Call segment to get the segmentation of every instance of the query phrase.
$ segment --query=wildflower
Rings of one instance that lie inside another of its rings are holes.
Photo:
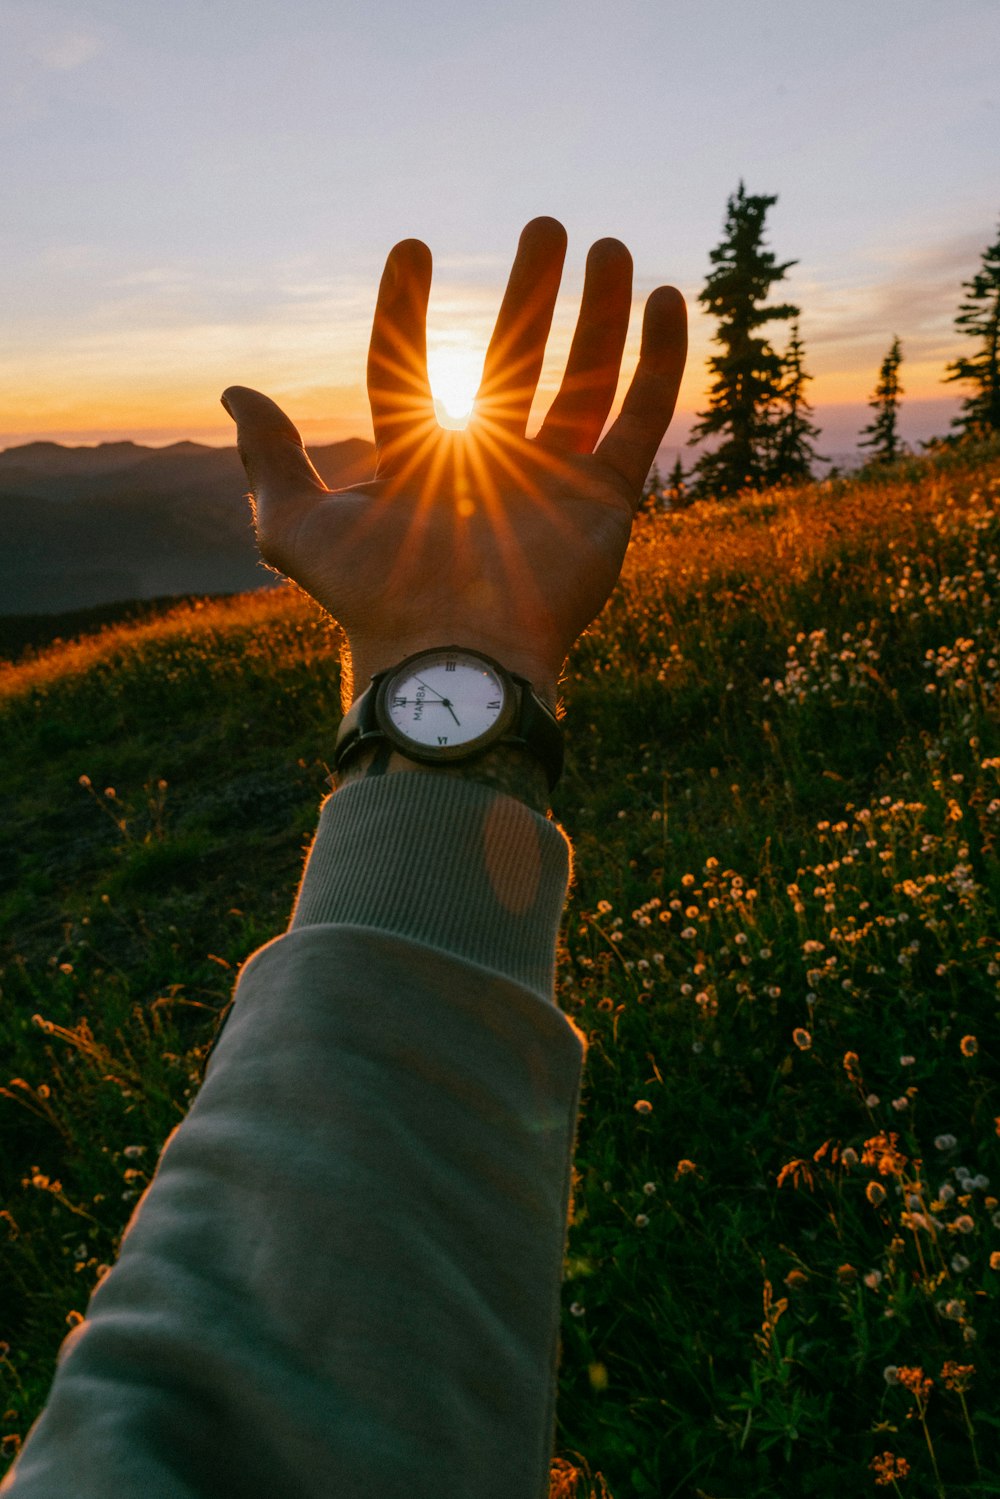
[[[883,1273],[876,1269],[866,1272],[863,1278],[865,1285],[874,1292],[878,1289],[883,1279]]]
[[[653,1109],[652,1103],[645,1099],[640,1099],[635,1102],[634,1107],[635,1112],[643,1115],[647,1115],[651,1113]]]
[[[871,1109],[877,1107],[880,1102],[880,1096],[874,1093],[871,1093],[866,1096],[865,1101],[866,1106]]]
[[[78,783],[85,788],[89,788],[91,785],[91,781],[88,775],[84,774],[81,774],[78,779]]]
[[[675,1180],[683,1176],[695,1173],[697,1168],[695,1164],[691,1159],[683,1158],[677,1162],[675,1173]]]
[[[856,1151],[851,1147],[846,1147],[841,1153],[841,1161],[847,1168],[852,1168],[858,1164],[859,1157]]]
[[[961,1365],[956,1362],[948,1360],[944,1364],[941,1371],[941,1377],[948,1389],[957,1393],[963,1393],[968,1387],[975,1370],[975,1365]]]
[[[872,1459],[869,1465],[875,1474],[875,1480],[876,1486],[896,1486],[896,1479],[904,1478],[910,1473],[910,1463],[903,1457],[899,1457],[887,1450]]]
[[[954,1221],[954,1226],[957,1231],[966,1234],[974,1232],[975,1228],[975,1224],[973,1218],[967,1214],[961,1214]]]
[[[74,1328],[80,1325],[84,1320],[84,1316],[78,1311],[72,1310],[66,1314],[65,1322],[70,1328]]]
[[[905,1095],[896,1098],[891,1101],[893,1109],[898,1112],[906,1110],[909,1106],[909,1098]]]
[[[954,1274],[962,1274],[970,1268],[970,1260],[966,1256],[959,1254],[955,1254],[949,1263]]]
[[[104,795],[107,799],[112,800],[116,798],[116,789],[112,786],[107,786],[104,791]]]
[[[635,1216],[634,1222],[636,1227],[641,1228],[645,1228],[649,1223],[649,1219],[647,1215],[640,1213]]]
[[[59,972],[65,975],[72,975],[74,971],[73,965],[68,962],[64,962],[58,965],[59,969]]]
[[[648,1182],[644,1184],[642,1189],[645,1195],[649,1196],[654,1195],[657,1189],[656,1183],[652,1182]]]
[[[733,939],[737,946],[742,946],[747,943],[748,939],[745,933],[739,931]]]
[[[899,1058],[900,1065],[904,1067],[910,1067],[915,1065],[916,1058],[911,1055],[904,1055]]]
[[[613,908],[610,902],[602,898],[597,905],[597,914],[609,914]]]
[[[577,1318],[582,1317],[585,1313],[585,1308],[581,1303],[574,1301],[569,1308],[570,1313],[572,1316]]]
[[[807,1162],[800,1158],[794,1158],[783,1165],[776,1177],[776,1185],[781,1189],[790,1179],[793,1189],[797,1190],[802,1186],[806,1186],[811,1193],[815,1190],[815,1176]],[[822,1151],[813,1158],[819,1159]]]
[[[866,1189],[866,1195],[867,1199],[872,1206],[879,1207],[886,1199],[886,1192],[880,1183],[874,1181],[870,1181]]]
[[[968,1058],[975,1056],[978,1051],[978,1039],[973,1035],[966,1035],[961,1039],[960,1048],[962,1055]]]
[[[858,1272],[854,1266],[848,1263],[839,1265],[836,1272],[838,1282],[845,1285],[853,1284],[857,1277]]]
[[[957,1144],[957,1140],[955,1136],[951,1134],[940,1134],[935,1138],[934,1143],[936,1149],[940,1151],[945,1151],[954,1149]]]
[[[796,1047],[801,1051],[805,1051],[811,1048],[812,1044],[812,1038],[810,1032],[804,1028],[798,1027],[793,1030],[793,1041]]]
[[[921,1404],[925,1401],[933,1385],[933,1380],[925,1375],[920,1366],[898,1366],[896,1371],[898,1382],[904,1385],[915,1397]]]
[[[798,1290],[808,1282],[808,1276],[800,1269],[794,1268],[785,1276],[785,1284],[791,1290]]]
[[[996,1271],[1000,1271],[1000,1251],[993,1251],[990,1256],[989,1265],[991,1270]]]
[[[691,940],[695,938],[697,934],[695,929],[691,927],[685,927],[680,934],[683,940]]]
[[[123,1154],[127,1159],[136,1159],[142,1156],[145,1152],[146,1147],[142,1145],[129,1145],[124,1147]]]

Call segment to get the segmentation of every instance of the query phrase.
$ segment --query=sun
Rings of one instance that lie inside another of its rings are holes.
[[[435,414],[441,427],[454,430],[466,428],[472,413],[483,369],[484,351],[452,340],[443,340],[428,349],[428,372],[434,403]]]

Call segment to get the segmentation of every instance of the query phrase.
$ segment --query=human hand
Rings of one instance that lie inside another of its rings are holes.
[[[425,323],[431,276],[431,253],[419,240],[402,241],[389,254],[379,290],[368,359],[368,386],[377,450],[376,474],[370,484],[329,492],[310,463],[296,428],[269,398],[241,386],[230,387],[221,400],[237,424],[237,440],[252,490],[258,543],[264,560],[300,584],[340,622],[349,642],[354,696],[365,690],[372,675],[425,648],[451,643],[478,649],[531,681],[539,695],[554,705],[559,672],[572,644],[604,605],[618,577],[645,479],[673,411],[686,357],[686,308],[678,290],[661,286],[646,303],[639,363],[617,420],[598,444],[615,395],[631,306],[631,257],[620,241],[603,239],[590,249],[579,317],[561,387],[537,435],[528,441],[525,430],[554,309],[566,246],[565,230],[554,219],[538,218],[524,228],[488,352],[473,417],[464,431],[446,431],[437,424],[427,375]]]

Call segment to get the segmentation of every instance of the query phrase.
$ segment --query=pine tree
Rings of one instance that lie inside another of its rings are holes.
[[[655,460],[644,487],[637,514],[651,514],[659,512],[663,507],[663,481]]]
[[[686,474],[679,452],[675,463],[670,472],[666,494],[672,508],[683,508],[691,501],[687,491]]]
[[[875,392],[868,404],[876,414],[874,420],[862,430],[859,440],[859,447],[868,447],[873,450],[869,463],[880,465],[893,462],[905,449],[898,435],[897,428],[900,398],[903,393],[899,380],[899,369],[902,359],[900,340],[894,337],[891,347],[882,363]]]
[[[1000,432],[1000,233],[996,242],[983,251],[982,265],[970,281],[962,283],[967,294],[954,321],[958,331],[981,341],[979,351],[971,358],[960,358],[948,365],[945,380],[968,382],[974,387],[973,394],[964,400],[962,413],[952,424],[962,435],[979,436]]]
[[[800,338],[798,321],[796,317],[791,325],[788,345],[782,363],[782,373],[777,398],[773,408],[769,482],[804,481],[812,478],[812,464],[820,459],[811,440],[819,436],[819,429],[811,423],[812,408],[805,396],[805,384],[811,378],[804,369],[804,347]]]
[[[746,487],[760,487],[768,481],[772,443],[771,415],[782,382],[782,358],[757,331],[768,322],[796,317],[799,308],[789,304],[763,306],[772,285],[783,279],[794,260],[778,265],[773,254],[762,246],[767,210],[778,201],[776,196],[748,195],[741,180],[737,193],[729,198],[723,240],[709,255],[713,266],[698,300],[720,321],[714,340],[724,351],[708,360],[714,380],[709,397],[709,408],[692,432],[691,443],[723,433],[723,441],[714,451],[702,455],[695,464],[696,495],[724,495]]]

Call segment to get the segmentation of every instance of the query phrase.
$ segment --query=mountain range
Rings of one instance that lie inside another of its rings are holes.
[[[38,441],[0,451],[0,615],[53,614],[119,602],[183,594],[226,593],[274,585],[279,580],[262,566],[253,537],[244,469],[235,448],[220,448],[186,441],[155,449],[124,440],[90,447]],[[331,489],[362,482],[374,473],[374,445],[360,438],[310,449],[310,458]]]

